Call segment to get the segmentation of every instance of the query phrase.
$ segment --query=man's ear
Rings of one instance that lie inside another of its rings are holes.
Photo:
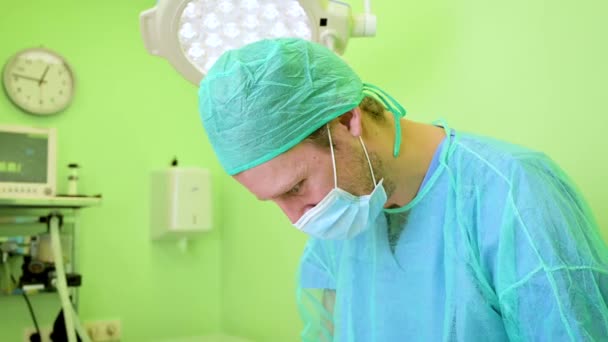
[[[362,116],[363,114],[360,108],[358,106],[351,110],[352,111],[347,112],[339,117],[339,123],[345,127],[354,137],[359,137],[362,133]]]

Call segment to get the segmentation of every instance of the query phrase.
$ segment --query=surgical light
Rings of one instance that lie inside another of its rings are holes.
[[[339,54],[344,53],[349,37],[375,36],[376,18],[371,12],[369,0],[365,0],[365,13],[354,17],[349,4],[333,0],[159,0],[156,6],[141,13],[140,18],[141,31],[146,48],[151,54],[160,56],[168,60],[178,72],[191,82],[198,85],[207,72],[224,51],[236,48],[262,39],[286,37],[296,37],[321,43]]]

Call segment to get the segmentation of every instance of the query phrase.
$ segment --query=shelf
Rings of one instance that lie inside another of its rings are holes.
[[[25,198],[0,198],[0,209],[5,208],[81,208],[95,206],[101,204],[101,196],[82,196],[76,197],[60,196],[58,197]]]

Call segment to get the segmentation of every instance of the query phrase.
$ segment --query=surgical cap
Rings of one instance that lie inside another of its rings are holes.
[[[255,42],[238,49],[226,51],[211,68],[201,83],[199,91],[199,108],[202,121],[211,143],[222,166],[228,174],[234,175],[264,163],[289,150],[328,122],[358,106],[363,99],[365,86],[355,72],[339,57],[328,49],[316,43],[294,38],[282,38]]]

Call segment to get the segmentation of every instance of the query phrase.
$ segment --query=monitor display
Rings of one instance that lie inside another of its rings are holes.
[[[0,182],[29,183],[47,183],[48,150],[48,135],[43,134],[6,132],[0,131]]]

